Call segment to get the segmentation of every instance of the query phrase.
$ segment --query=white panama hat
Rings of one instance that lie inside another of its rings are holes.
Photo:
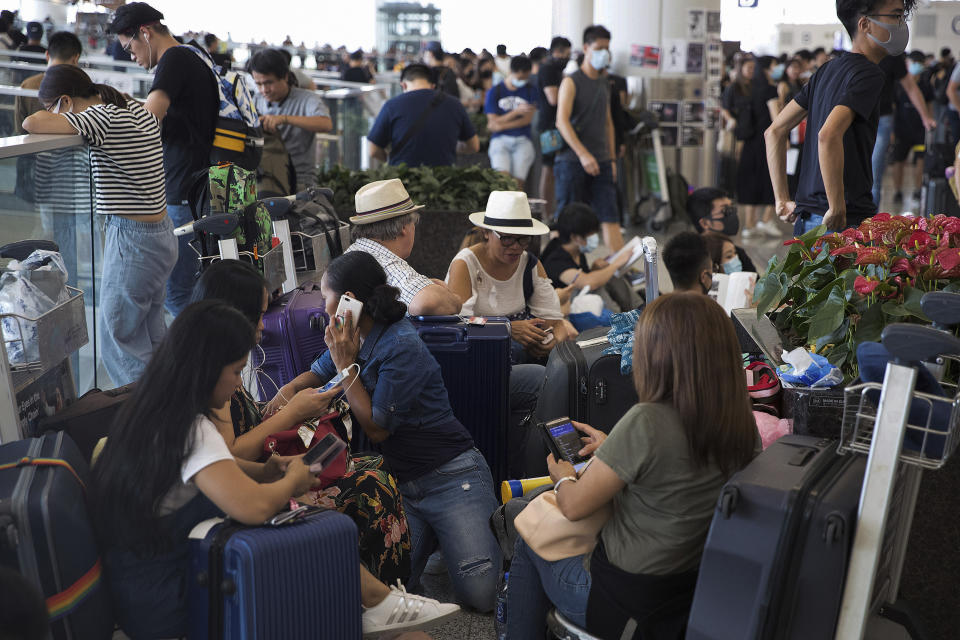
[[[513,235],[543,235],[549,233],[549,227],[532,216],[526,193],[518,191],[492,191],[489,196],[486,210],[470,214],[469,219],[475,226],[495,231],[499,233]]]
[[[403,215],[423,208],[423,205],[414,205],[400,179],[392,179],[372,182],[360,188],[355,195],[355,203],[356,215],[350,218],[350,222],[354,224],[367,224]]]

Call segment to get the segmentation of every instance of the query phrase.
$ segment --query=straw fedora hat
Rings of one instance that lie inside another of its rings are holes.
[[[355,195],[355,203],[356,215],[349,218],[352,224],[366,224],[404,215],[423,208],[423,205],[414,205],[400,179],[392,179],[372,182],[360,188]]]
[[[532,217],[526,193],[517,191],[492,191],[489,196],[486,210],[470,214],[469,219],[475,226],[495,231],[499,233],[514,235],[546,235],[550,230],[548,226]]]

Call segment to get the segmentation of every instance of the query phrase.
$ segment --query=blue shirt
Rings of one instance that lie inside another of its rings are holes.
[[[404,163],[411,167],[422,166],[451,166],[455,163],[457,142],[469,140],[476,132],[462,104],[452,96],[445,96],[443,101],[433,109],[425,125],[396,153],[390,152],[388,164],[393,165]],[[382,108],[367,136],[368,140],[379,147],[386,149],[399,143],[413,127],[424,111],[428,109],[437,92],[430,89],[422,89],[403,93],[387,101]]]
[[[383,455],[400,482],[414,479],[438,467],[474,446],[472,437],[453,414],[438,364],[409,320],[403,319],[388,326],[376,325],[362,344],[357,360],[361,368],[360,380],[371,396],[372,416],[375,424],[391,434],[381,445]],[[313,363],[310,370],[325,382],[338,372],[328,351]]]
[[[488,90],[485,100],[484,113],[503,116],[523,104],[531,104],[536,107],[539,103],[538,95],[539,91],[533,82],[529,82],[524,86],[518,89],[510,90],[506,85],[504,81]],[[531,125],[491,133],[491,139],[502,135],[531,137]]]

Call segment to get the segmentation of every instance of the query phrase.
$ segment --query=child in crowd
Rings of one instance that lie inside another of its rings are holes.
[[[310,492],[301,500],[339,511],[351,517],[358,527],[361,563],[382,582],[390,584],[409,579],[411,542],[396,479],[384,469],[382,456],[353,456],[352,468],[326,488]],[[228,405],[212,411],[211,417],[234,457],[255,462],[263,456],[265,438],[278,432],[292,429],[331,410],[331,401],[343,390],[339,387],[321,394],[311,387],[300,391],[280,410],[265,419],[261,406],[241,384],[234,392]],[[238,309],[256,328],[256,339],[259,344],[263,329],[263,315],[267,308],[268,297],[264,276],[251,264],[238,260],[221,260],[206,268],[195,286],[193,300],[220,299]]]
[[[586,425],[577,425],[586,436],[583,454],[594,454],[592,463],[579,477],[570,463],[547,457],[560,511],[570,520],[581,520],[612,504],[612,515],[603,527],[596,547],[589,558],[581,555],[550,562],[537,555],[520,536],[517,540],[509,576],[506,616],[507,636],[510,640],[541,637],[548,607],[555,606],[563,615],[592,634],[605,638],[632,637],[624,628],[632,623],[642,629],[648,618],[659,611],[675,609],[678,628],[687,617],[696,581],[699,561],[720,490],[731,474],[745,466],[760,448],[742,369],[740,349],[730,318],[708,297],[690,293],[675,293],[659,297],[641,313],[634,337],[633,367],[638,403],[618,422],[608,436]]]
[[[81,68],[66,64],[49,67],[39,89],[39,99],[45,109],[25,118],[23,128],[30,133],[81,134],[89,146],[94,185],[96,213],[106,218],[102,277],[100,285],[99,318],[102,327],[100,349],[104,365],[115,386],[126,385],[140,377],[166,330],[163,314],[166,281],[177,259],[177,244],[166,208],[163,161],[159,121],[136,101],[126,98],[110,86],[94,84]]]
[[[348,295],[364,304],[358,319],[350,312],[327,327],[326,340],[329,350],[313,363],[311,369],[283,387],[272,404],[279,405],[302,390],[319,386],[340,372],[349,372],[342,385],[353,416],[355,429],[360,428],[374,444],[379,444],[387,465],[398,479],[413,545],[409,587],[417,587],[428,557],[439,542],[457,600],[483,613],[493,609],[501,552],[487,522],[497,505],[490,469],[465,428],[453,414],[438,364],[406,316],[406,306],[397,299],[399,291],[388,285],[385,271],[371,254],[354,250],[335,259],[328,265],[320,284],[330,318],[334,318],[342,295]]]
[[[293,497],[305,493],[316,479],[299,457],[283,460],[273,455],[264,465],[234,458],[211,418],[214,411],[227,404],[241,381],[241,373],[255,340],[255,328],[241,313],[223,301],[209,300],[190,305],[178,316],[154,354],[132,396],[123,405],[111,427],[109,438],[94,469],[93,517],[104,552],[106,576],[119,625],[131,637],[183,637],[186,632],[187,603],[183,585],[188,577],[188,534],[198,522],[225,514],[243,524],[258,525],[278,513]],[[458,608],[408,594],[397,588],[389,589],[360,566],[364,632],[397,630],[452,615]]]

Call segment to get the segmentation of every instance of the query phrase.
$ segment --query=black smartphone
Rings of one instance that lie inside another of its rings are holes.
[[[577,454],[583,447],[580,434],[573,425],[569,417],[564,417],[545,423],[540,423],[549,448],[557,460],[563,459],[575,465],[588,459]]]
[[[331,432],[322,439],[303,456],[303,462],[316,473],[327,467],[334,458],[342,451],[346,448],[346,443]]]

